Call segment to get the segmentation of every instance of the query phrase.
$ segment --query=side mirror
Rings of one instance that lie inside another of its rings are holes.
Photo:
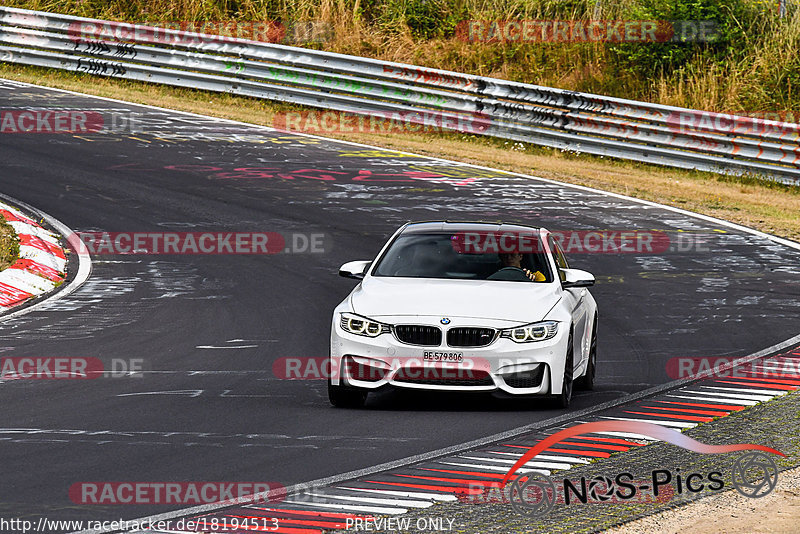
[[[339,276],[360,280],[364,278],[365,274],[371,263],[371,261],[352,261],[347,263],[346,263],[339,268]]]
[[[589,287],[595,285],[595,277],[590,273],[582,270],[574,269],[560,269],[561,273],[565,276],[561,283],[563,289],[570,288]]]

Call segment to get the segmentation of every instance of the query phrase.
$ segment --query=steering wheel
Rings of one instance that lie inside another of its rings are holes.
[[[512,281],[531,281],[531,279],[526,275],[524,270],[518,267],[508,266],[500,269],[488,277],[487,280]]]

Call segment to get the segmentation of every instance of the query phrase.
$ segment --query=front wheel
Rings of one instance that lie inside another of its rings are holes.
[[[565,409],[569,407],[572,395],[573,385],[574,361],[573,334],[571,330],[569,337],[565,361],[565,366],[564,375],[562,381],[562,389],[561,393],[553,396],[555,407]]]
[[[575,381],[575,385],[578,389],[585,390],[593,390],[594,386],[596,371],[597,347],[597,315],[595,315],[592,330],[589,359],[584,375]]]
[[[343,385],[333,385],[329,380],[328,385],[328,395],[330,403],[335,407],[340,408],[360,408],[364,406],[368,392],[364,390]]]

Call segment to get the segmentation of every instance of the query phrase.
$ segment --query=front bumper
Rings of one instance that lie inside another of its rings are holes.
[[[339,313],[334,313],[330,344],[331,380],[334,385],[344,384],[372,390],[388,386],[423,390],[484,392],[501,391],[511,395],[540,395],[560,393],[569,332],[562,322],[556,336],[546,341],[519,343],[497,336],[489,345],[482,347],[448,347],[445,334],[439,346],[421,346],[402,343],[390,332],[373,338],[352,334],[339,327]],[[403,318],[402,324],[437,326],[446,332],[447,328],[466,327],[491,327],[499,329],[500,325],[479,325],[475,319],[451,318],[452,322],[445,327],[438,324],[439,317]]]

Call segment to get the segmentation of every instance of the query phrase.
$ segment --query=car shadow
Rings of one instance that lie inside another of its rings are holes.
[[[388,411],[413,411],[426,412],[437,411],[460,412],[508,412],[529,411],[563,413],[596,405],[632,393],[620,389],[598,387],[593,391],[577,391],[573,393],[572,406],[566,410],[556,408],[551,400],[544,396],[514,397],[497,396],[486,392],[479,393],[414,390],[390,388],[370,393],[364,409]]]

